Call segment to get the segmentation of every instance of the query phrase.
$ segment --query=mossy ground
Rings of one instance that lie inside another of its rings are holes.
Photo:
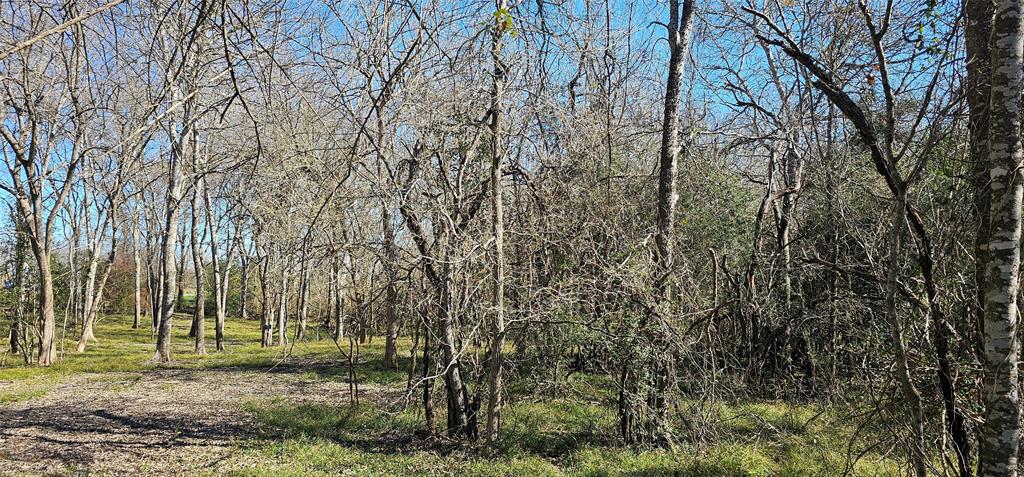
[[[679,444],[674,452],[623,448],[617,441],[613,386],[602,376],[574,375],[558,398],[513,394],[506,408],[501,442],[490,448],[460,444],[443,438],[441,429],[435,429],[435,437],[425,438],[424,423],[416,397],[407,405],[402,398],[408,372],[387,370],[382,366],[383,340],[378,338],[362,346],[357,376],[365,391],[358,405],[351,404],[347,395],[310,398],[301,394],[305,385],[346,383],[349,372],[333,340],[312,339],[284,347],[260,348],[257,322],[227,321],[227,352],[215,353],[211,341],[208,355],[193,354],[193,342],[187,337],[188,317],[177,317],[174,330],[174,363],[159,366],[152,362],[153,342],[147,322],[139,329],[131,329],[128,316],[105,316],[97,325],[98,343],[92,343],[84,354],[74,354],[74,340],[67,336],[61,361],[49,368],[26,367],[8,357],[0,372],[0,405],[46,405],[48,392],[68,377],[86,375],[91,382],[108,381],[106,389],[130,396],[134,386],[150,374],[170,369],[197,372],[224,371],[225,379],[237,379],[241,372],[275,370],[302,384],[298,391],[241,399],[233,404],[256,424],[249,434],[232,440],[230,453],[196,473],[248,476],[276,475],[543,476],[763,476],[892,475],[900,472],[896,459],[864,451],[872,442],[835,410],[807,403],[798,405],[779,402],[721,402],[683,401],[679,407]],[[444,422],[443,407],[438,405],[437,422]],[[159,472],[159,461],[145,466]],[[68,472],[79,464],[69,463]],[[212,325],[206,335],[212,339]]]

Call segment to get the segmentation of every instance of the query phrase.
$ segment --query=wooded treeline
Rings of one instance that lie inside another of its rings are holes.
[[[449,437],[489,443],[500,438],[502,402],[524,391],[556,393],[573,372],[611,376],[618,392],[619,433],[626,444],[668,446],[701,436],[701,406],[720,398],[750,397],[840,402],[892,427],[893,440],[914,475],[1016,475],[1020,432],[1018,290],[1020,260],[1024,3],[1020,0],[911,1],[611,0],[547,1],[364,0],[286,4],[265,0],[122,0],[53,3],[35,0],[0,4],[0,74],[7,216],[4,316],[12,354],[42,366],[56,364],[64,353],[87,352],[102,313],[134,313],[135,326],[153,328],[156,362],[171,361],[171,319],[191,319],[196,353],[229,352],[224,320],[259,319],[263,346],[283,346],[294,340],[333,339],[353,367],[364,339],[386,340],[386,367],[408,366],[408,405],[421,406],[427,430],[440,418]],[[63,350],[64,336],[78,338],[76,350]]]

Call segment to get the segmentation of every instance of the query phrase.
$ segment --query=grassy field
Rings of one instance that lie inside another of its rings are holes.
[[[347,368],[332,340],[312,340],[284,347],[260,348],[257,322],[227,321],[227,352],[194,355],[185,317],[175,320],[174,364],[157,366],[151,362],[154,346],[148,326],[134,331],[127,316],[106,316],[97,324],[98,339],[84,354],[73,354],[74,342],[68,336],[61,361],[51,368],[23,367],[16,356],[6,356],[0,375],[0,415],[16,421],[55,402],[61,406],[90,408],[83,418],[117,412],[132,419],[129,429],[91,429],[126,443],[115,445],[86,436],[62,434],[62,438],[92,452],[83,458],[58,445],[49,453],[58,456],[53,466],[38,467],[25,456],[3,455],[4,434],[0,433],[0,474],[13,468],[15,474],[87,472],[117,474],[125,467],[136,473],[191,473],[214,475],[311,475],[648,476],[743,476],[892,475],[901,471],[895,460],[864,449],[874,444],[851,423],[818,406],[775,402],[713,403],[685,400],[679,408],[681,439],[677,451],[623,449],[617,442],[613,386],[602,376],[573,375],[567,390],[556,398],[510,395],[500,444],[490,449],[463,444],[438,436],[426,438],[418,405],[404,402],[406,370],[388,371],[382,368],[383,339],[364,345],[357,375],[363,390],[359,405],[349,404]],[[212,399],[230,412],[216,424],[196,424],[194,433],[172,434],[160,453],[118,454],[140,430],[154,433],[200,421],[220,412],[203,406]],[[45,432],[73,432],[47,428],[44,418],[23,425],[11,442],[26,447],[52,445]],[[150,426],[157,419],[171,419],[172,426]],[[137,404],[120,410],[119,403],[134,398]],[[443,422],[443,406],[439,405],[437,422]],[[19,465],[5,467],[5,458]]]

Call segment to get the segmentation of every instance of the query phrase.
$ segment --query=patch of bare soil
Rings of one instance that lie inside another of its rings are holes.
[[[256,423],[243,409],[242,404],[256,398],[278,397],[298,402],[343,402],[348,400],[348,384],[315,378],[313,373],[304,373],[309,367],[292,365],[265,369],[224,368],[203,370],[161,369],[138,373],[111,373],[79,375],[66,378],[46,395],[25,401],[0,406],[0,475],[189,475],[214,469],[239,448],[231,444],[255,436]]]

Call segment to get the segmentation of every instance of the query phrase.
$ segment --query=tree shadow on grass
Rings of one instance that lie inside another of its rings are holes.
[[[460,447],[457,443],[431,438],[421,439],[422,425],[407,413],[390,413],[370,404],[351,405],[347,404],[299,403],[275,400],[270,402],[251,403],[247,409],[257,418],[259,436],[266,439],[310,438],[325,440],[366,452],[389,454],[401,454],[427,450],[444,454]]]
[[[207,362],[198,367],[192,362],[173,363],[164,367],[168,369],[199,369],[207,371],[255,371],[278,374],[291,374],[312,373],[313,378],[345,383],[349,383],[349,365],[344,358],[312,357],[298,355],[279,360],[267,360],[264,356],[245,361]],[[404,386],[408,377],[408,370],[411,365],[411,359],[407,357],[399,358],[397,369],[390,369],[386,367],[382,356],[374,355],[364,355],[359,363],[355,364],[356,381],[361,385],[377,385]]]
[[[56,404],[14,409],[0,409],[0,441],[4,442],[5,451],[0,459],[33,463],[49,460],[57,461],[67,465],[88,466],[104,453],[117,452],[140,455],[142,451],[157,448],[164,449],[189,446],[228,446],[231,440],[251,434],[250,427],[227,419],[199,418],[189,413],[149,411],[143,412]]]
[[[584,447],[609,446],[616,442],[615,436],[582,422],[587,416],[566,413],[555,418],[560,419],[559,426],[549,427],[523,423],[523,418],[511,417],[498,446],[491,448],[476,447],[464,441],[445,438],[441,429],[428,434],[425,430],[422,416],[411,410],[392,412],[367,402],[359,405],[341,404],[301,403],[274,400],[250,403],[248,409],[259,424],[260,437],[268,439],[320,439],[365,452],[388,454],[409,454],[417,452],[429,452],[440,455],[466,451],[500,455],[525,454],[548,458],[563,458]],[[444,408],[437,410],[436,422],[444,422]],[[550,411],[540,419],[550,418]],[[554,412],[565,412],[559,408]]]

